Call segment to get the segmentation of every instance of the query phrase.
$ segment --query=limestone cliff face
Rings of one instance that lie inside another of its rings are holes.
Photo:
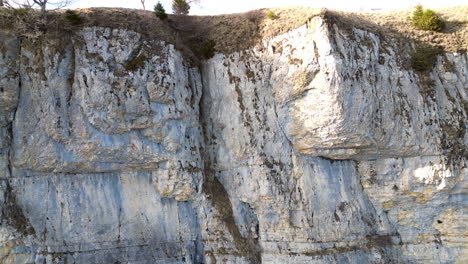
[[[405,65],[412,46],[386,43],[375,33],[355,28],[342,28],[317,16],[304,26],[267,40],[253,48],[228,54],[218,54],[194,67],[171,43],[147,38],[131,30],[96,27],[84,27],[73,40],[58,49],[48,43],[23,40],[13,34],[0,34],[0,258],[2,263],[459,263],[467,259],[467,146],[466,123],[467,117],[468,53],[445,53],[438,56],[436,64],[430,72],[420,74]]]

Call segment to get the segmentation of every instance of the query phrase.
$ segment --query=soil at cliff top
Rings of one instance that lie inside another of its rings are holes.
[[[352,26],[368,30],[383,35],[388,39],[397,38],[420,41],[435,46],[439,46],[450,52],[463,51],[468,50],[468,6],[445,8],[434,10],[446,20],[446,29],[440,33],[416,30],[407,19],[411,14],[413,10],[384,12],[343,12],[320,9],[297,7],[262,9],[245,13],[211,16],[182,16],[170,15],[166,21],[160,21],[151,11],[117,8],[95,8],[77,9],[83,19],[79,25],[73,26],[64,18],[63,11],[49,12],[47,18],[41,22],[38,12],[25,11],[19,12],[0,8],[0,29],[7,29],[32,37],[39,35],[43,32],[50,34],[57,34],[58,40],[63,32],[72,32],[80,27],[89,26],[101,26],[115,28],[127,28],[138,32],[151,39],[160,39],[172,43],[182,49],[192,49],[207,40],[214,40],[216,44],[216,50],[222,52],[231,52],[246,49],[253,46],[262,40],[281,34],[305,24],[313,17],[320,16],[331,21],[339,22],[343,26]],[[267,16],[268,11],[273,11],[277,18],[272,19]]]

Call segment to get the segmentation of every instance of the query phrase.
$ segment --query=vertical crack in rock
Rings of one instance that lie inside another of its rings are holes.
[[[13,123],[15,123],[18,104],[22,88],[21,76],[18,76],[18,86],[17,87],[18,91],[16,103],[15,107],[13,109],[12,118],[8,124],[7,135],[8,139],[7,146],[8,146],[6,162],[7,174],[8,179],[5,182],[4,199],[3,197],[4,205],[2,209],[2,214],[7,224],[15,229],[20,234],[27,236],[31,235],[36,236],[36,232],[25,215],[22,208],[18,202],[16,194],[11,185],[14,171],[13,170],[13,154],[12,144],[14,135],[13,130]],[[22,48],[21,50],[22,45],[21,38],[18,41],[18,57],[21,57]],[[18,75],[22,71],[19,58],[17,62],[18,63],[17,67]]]
[[[205,193],[216,210],[220,215],[220,219],[232,237],[234,244],[239,255],[247,258],[250,263],[254,264],[261,263],[261,247],[257,239],[250,233],[247,238],[243,237],[235,221],[232,205],[228,193],[222,183],[216,178],[210,153],[208,153],[211,135],[209,135],[209,126],[213,125],[205,116],[207,110],[203,107],[210,104],[204,101],[209,97],[205,94],[205,87],[203,87],[200,103],[200,119],[202,126],[201,125],[204,141],[204,180],[202,188],[203,192]],[[215,260],[214,256],[210,255],[212,259]]]
[[[70,109],[72,104],[73,92],[73,83],[75,82],[76,68],[76,59],[75,48],[75,44],[72,40],[70,43],[70,47],[68,50],[71,52],[70,67],[69,66],[70,71],[69,76],[67,80],[69,83],[69,88],[70,88],[65,99],[66,99],[66,105],[65,109]],[[71,114],[69,111],[66,111],[66,117],[68,121],[68,124],[64,124],[64,125],[67,129],[67,135],[69,138],[72,134],[73,124]]]

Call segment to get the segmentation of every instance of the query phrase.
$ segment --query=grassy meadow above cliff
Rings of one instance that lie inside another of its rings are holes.
[[[203,49],[203,43],[209,42],[219,52],[227,53],[246,49],[255,45],[263,40],[302,26],[314,17],[319,16],[342,27],[356,27],[374,32],[387,39],[397,38],[403,40],[415,41],[439,47],[448,52],[464,51],[468,50],[468,6],[434,9],[446,22],[446,28],[441,32],[432,32],[415,29],[407,17],[411,15],[413,10],[382,12],[345,12],[329,10],[298,7],[264,9],[256,10],[245,13],[210,16],[187,16],[169,15],[167,20],[160,20],[151,11],[117,8],[90,8],[74,10],[80,14],[80,23],[71,23],[66,18],[65,11],[58,11],[48,12],[44,18],[37,11],[24,9],[15,10],[0,8],[0,27],[3,31],[7,31],[31,38],[46,36],[50,39],[62,40],[66,36],[72,36],[75,31],[82,27],[97,26],[116,28],[124,28],[136,31],[149,39],[159,39],[175,44],[180,50],[193,51]]]

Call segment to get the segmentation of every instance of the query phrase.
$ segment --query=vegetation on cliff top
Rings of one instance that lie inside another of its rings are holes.
[[[446,27],[441,33],[415,29],[412,23],[406,18],[412,14],[413,10],[385,12],[364,12],[352,13],[309,8],[278,8],[254,10],[246,13],[211,16],[187,16],[169,15],[164,21],[158,18],[150,11],[116,8],[91,8],[74,10],[79,14],[80,23],[71,23],[67,19],[64,11],[49,12],[45,18],[38,16],[34,10],[15,10],[0,8],[0,25],[1,29],[28,36],[35,36],[43,34],[54,34],[59,40],[63,34],[70,34],[81,27],[98,26],[116,28],[125,28],[138,32],[148,39],[159,39],[175,44],[180,50],[201,50],[200,45],[207,42],[214,43],[216,51],[227,53],[247,49],[266,39],[282,34],[306,24],[314,17],[319,16],[345,27],[351,26],[371,31],[390,39],[395,38],[422,42],[432,46],[442,47],[446,51],[466,51],[468,47],[468,6],[437,9],[437,13],[446,21]],[[269,19],[271,13],[275,14],[275,19]]]
[[[411,67],[417,71],[422,72],[428,71],[432,69],[435,64],[437,60],[437,55],[441,54],[441,50],[435,47],[427,46],[417,46],[415,50],[410,54],[411,56]]]
[[[185,0],[173,0],[172,5],[172,9],[174,14],[181,15],[188,15],[190,8],[190,7],[189,3]]]
[[[381,34],[388,39],[400,39],[419,42],[428,45],[443,48],[446,52],[468,51],[468,6],[458,6],[460,7],[441,8],[435,10],[445,22],[445,27],[443,31],[437,32],[422,30],[415,28],[411,21],[406,18],[412,16],[414,10],[393,11],[381,12],[369,12],[349,13],[333,11],[339,14],[340,20],[347,24]]]
[[[162,20],[167,19],[168,16],[164,8],[160,2],[158,1],[154,8],[154,12],[155,16]]]
[[[444,29],[445,25],[445,23],[433,10],[429,9],[424,10],[422,6],[423,5],[418,5],[413,13],[412,17],[409,17],[410,20],[415,27],[422,30],[426,30],[440,32]]]

